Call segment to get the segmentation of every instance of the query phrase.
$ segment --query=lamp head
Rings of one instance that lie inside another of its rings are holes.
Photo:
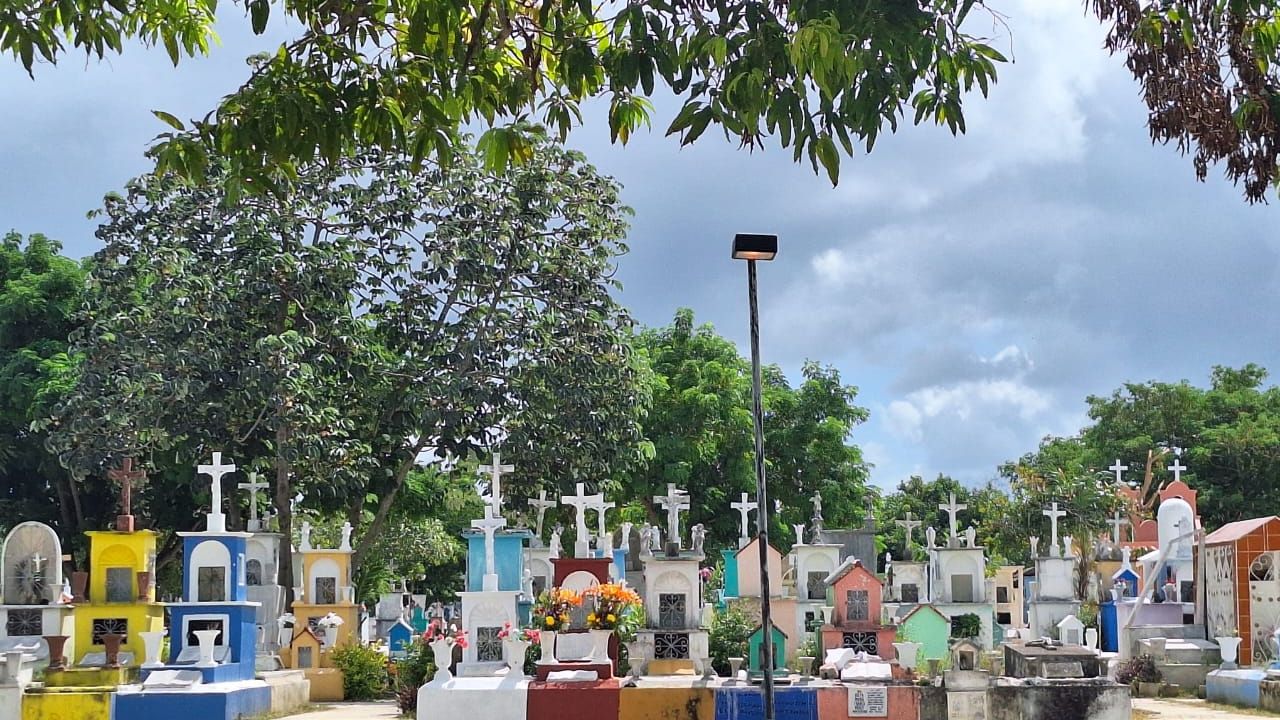
[[[755,260],[768,261],[773,260],[777,253],[778,243],[777,235],[740,233],[735,235],[733,243],[732,258],[742,260]]]

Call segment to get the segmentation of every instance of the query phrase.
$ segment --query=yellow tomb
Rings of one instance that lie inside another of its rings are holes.
[[[138,667],[144,661],[144,645],[141,632],[164,630],[164,605],[155,601],[153,580],[156,557],[157,534],[149,529],[130,532],[108,531],[90,531],[86,533],[90,539],[90,572],[88,602],[76,602],[75,619],[74,658],[67,658],[72,666],[101,664],[99,660],[106,652],[100,636],[113,633],[125,636],[121,648],[120,664],[129,667]]]
[[[332,666],[332,651],[337,647],[355,642],[359,619],[359,607],[355,601],[355,589],[351,583],[351,549],[346,532],[339,549],[317,549],[309,546],[309,528],[304,528],[303,548],[295,555],[299,558],[301,586],[295,588],[295,599],[291,609],[295,619],[290,647],[281,649],[282,662],[288,668],[301,670],[311,683],[311,702],[339,701],[343,699],[341,672]],[[329,625],[323,620],[331,615],[340,618],[342,623]]]

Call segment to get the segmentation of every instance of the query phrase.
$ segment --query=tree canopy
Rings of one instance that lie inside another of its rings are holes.
[[[286,183],[315,159],[334,164],[366,147],[403,148],[415,158],[453,153],[459,127],[487,125],[478,145],[494,170],[512,158],[527,161],[534,147],[529,124],[542,124],[564,134],[582,122],[581,102],[606,97],[611,137],[623,143],[655,113],[650,97],[670,91],[682,102],[666,129],[687,145],[713,125],[746,148],[762,147],[770,137],[837,181],[841,150],[851,156],[859,144],[870,150],[886,124],[892,131],[905,116],[963,131],[962,94],[975,87],[985,94],[1004,58],[986,41],[961,29],[979,0],[760,2],[756,0],[653,0],[618,5],[580,0],[395,0],[368,1],[296,0],[280,7],[267,0],[239,0],[254,33],[263,33],[273,13],[284,13],[302,27],[296,39],[253,59],[250,77],[206,115],[186,122],[160,109],[156,115],[176,130],[158,138],[159,171],[175,170],[194,180],[222,164],[229,193]],[[172,62],[209,51],[217,0],[82,1],[24,2],[0,11],[0,50],[16,57],[33,76],[38,59],[54,64],[76,47],[97,58],[123,49],[130,38],[164,47]]]
[[[1090,0],[1094,11],[1110,27],[1106,48],[1126,58],[1126,65],[1143,87],[1143,97],[1150,110],[1148,125],[1153,141],[1175,144],[1182,153],[1192,155],[1196,176],[1203,181],[1211,165],[1221,163],[1227,177],[1242,187],[1247,201],[1260,202],[1280,180],[1280,8],[1274,0],[1180,0],[1176,2],[1136,2],[1132,0]]]

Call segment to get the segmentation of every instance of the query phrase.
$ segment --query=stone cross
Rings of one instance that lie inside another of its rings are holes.
[[[957,520],[958,512],[967,508],[967,504],[957,504],[954,492],[949,495],[949,503],[945,504],[939,504],[938,508],[947,512],[949,516],[949,538],[956,538],[958,524]]]
[[[496,570],[494,536],[497,530],[506,526],[506,518],[499,516],[494,516],[492,506],[487,506],[484,519],[471,521],[471,527],[483,531],[485,538],[485,571],[482,590],[487,591],[498,591],[498,577]]]
[[[501,515],[501,476],[515,471],[514,465],[501,463],[501,453],[494,453],[491,464],[479,466],[478,472],[490,474],[490,503],[493,507],[494,515]]]
[[[1058,553],[1058,519],[1067,515],[1066,511],[1058,509],[1058,504],[1056,501],[1051,504],[1051,509],[1042,510],[1042,514],[1050,518],[1051,526],[1050,551],[1051,555],[1056,556]]]
[[[118,531],[127,532],[133,532],[133,521],[131,500],[132,496],[132,490],[135,481],[140,485],[146,478],[146,472],[140,469],[134,470],[132,458],[125,458],[122,462],[120,468],[107,471],[108,478],[121,485],[121,514],[117,519],[116,527]]]
[[[249,507],[250,515],[248,529],[251,531],[259,531],[263,529],[263,524],[258,515],[258,511],[256,501],[258,491],[268,489],[269,485],[266,481],[258,482],[258,475],[255,471],[247,474],[248,482],[238,483],[236,488],[249,491],[250,497]]]
[[[750,511],[758,509],[758,503],[748,501],[748,493],[742,492],[740,501],[730,503],[731,508],[737,511],[740,515],[740,540],[746,540],[748,536],[748,516]]]
[[[606,535],[606,511],[616,506],[615,502],[606,502],[602,493],[598,493],[589,497],[591,502],[586,508],[596,511],[597,525],[597,537],[603,539]]]
[[[1122,465],[1120,459],[1117,458],[1114,464],[1107,469],[1111,470],[1114,473],[1117,484],[1123,484],[1122,473],[1130,469],[1128,465]]]
[[[922,521],[915,520],[912,513],[908,511],[905,516],[905,520],[896,520],[895,524],[905,529],[905,547],[909,552],[913,545],[913,540],[912,533],[914,529],[922,525]]]
[[[1129,521],[1123,517],[1118,510],[1113,513],[1113,517],[1106,522],[1112,527],[1113,539],[1113,543],[1117,545],[1121,542],[1121,530],[1122,526],[1128,525]]]
[[[575,530],[576,534],[575,551],[575,557],[587,557],[588,553],[584,552],[584,548],[589,549],[589,533],[586,521],[586,512],[592,497],[585,495],[585,484],[580,482],[576,484],[576,494],[572,496],[561,496],[560,503],[571,506],[575,509]]]
[[[537,512],[536,519],[536,534],[540,541],[542,536],[545,514],[547,510],[557,506],[557,502],[552,499],[547,499],[546,494],[546,490],[540,490],[538,498],[529,500],[529,506],[535,508]]]
[[[1181,464],[1180,458],[1182,450],[1181,448],[1174,448],[1175,458],[1174,463],[1166,468],[1174,473],[1174,481],[1176,482],[1180,481],[1181,475],[1182,472],[1188,469],[1187,467]]]
[[[207,531],[212,532],[225,532],[225,516],[222,511],[221,479],[224,475],[235,471],[237,467],[233,464],[222,464],[222,452],[213,452],[211,464],[202,464],[197,467],[198,474],[203,474],[211,476],[211,511],[207,516]]]
[[[684,490],[677,489],[675,483],[667,483],[667,496],[654,496],[653,501],[664,506],[667,512],[667,534],[669,543],[674,543],[676,547],[680,547],[680,511],[690,509],[690,499]]]

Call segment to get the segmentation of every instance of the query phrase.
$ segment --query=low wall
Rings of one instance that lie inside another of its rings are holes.
[[[1112,684],[1073,683],[1069,685],[1060,684],[1041,686],[998,686],[988,689],[988,720],[1041,720],[1048,717],[1057,720],[1128,720],[1131,716],[1131,700],[1129,687]]]

